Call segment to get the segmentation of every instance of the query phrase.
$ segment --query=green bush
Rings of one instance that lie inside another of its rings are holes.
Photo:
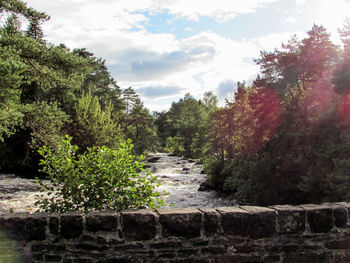
[[[80,211],[86,212],[91,210],[112,209],[120,210],[130,208],[155,208],[165,204],[159,199],[160,193],[155,191],[156,185],[154,185],[156,177],[143,169],[142,156],[138,159],[131,153],[133,146],[130,141],[122,142],[117,150],[113,150],[104,146],[90,148],[83,154],[77,154],[78,146],[71,145],[71,137],[66,136],[57,150],[53,151],[46,146],[40,149],[39,153],[43,158],[39,163],[43,167],[42,171],[47,174],[51,182],[47,183],[37,178],[36,182],[40,185],[42,194],[36,203],[40,211],[51,212]]]

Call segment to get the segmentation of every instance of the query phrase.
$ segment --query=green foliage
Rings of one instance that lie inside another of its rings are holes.
[[[104,146],[90,148],[83,154],[77,154],[78,147],[71,145],[71,137],[67,137],[62,142],[56,152],[45,146],[38,151],[43,158],[40,163],[43,167],[43,171],[49,176],[50,184],[37,179],[37,183],[40,185],[41,191],[48,192],[42,195],[36,204],[42,210],[48,212],[83,211],[99,210],[108,208],[120,210],[130,208],[143,208],[148,207],[153,209],[164,203],[158,198],[161,195],[155,191],[155,185],[156,177],[143,169],[144,164],[141,159],[138,159],[131,153],[133,146],[129,141],[120,143],[120,147],[116,150],[113,150]]]
[[[88,147],[96,146],[100,146],[104,145],[108,147],[115,148],[118,144],[119,139],[120,135],[120,131],[118,126],[112,117],[112,113],[113,107],[110,101],[103,110],[102,109],[97,96],[92,96],[90,91],[87,93],[82,95],[82,96],[78,101],[75,106],[76,115],[75,116],[75,131],[76,137],[74,138],[76,143],[85,151]]]
[[[203,101],[194,99],[190,94],[186,94],[184,98],[173,104],[168,112],[156,113],[156,120],[155,122],[158,128],[158,132],[165,149],[178,155],[184,155],[188,157],[197,158],[202,157],[208,152],[209,133],[212,117],[216,109],[217,98],[210,92],[204,94]]]
[[[154,122],[154,118],[150,114],[148,110],[144,106],[139,97],[136,93],[133,88],[129,87],[123,91],[124,105],[125,103],[125,110],[121,124],[124,131],[126,137],[132,140],[135,145],[134,152],[137,154],[148,152],[153,152],[157,150],[159,145],[159,140]]]
[[[349,158],[350,158],[349,143],[350,120],[348,117],[349,107],[348,85],[349,65],[347,42],[350,30],[346,29],[342,31],[344,49],[340,50],[330,41],[329,35],[323,27],[314,25],[306,38],[300,41],[295,37],[274,52],[261,52],[261,58],[255,61],[261,67],[262,77],[258,76],[251,87],[239,84],[234,101],[227,103],[226,107],[216,111],[211,134],[213,159],[206,163],[206,171],[211,174],[210,179],[211,184],[228,193],[238,201],[261,205],[280,204],[296,204],[312,202],[337,201],[345,201],[350,199]]]

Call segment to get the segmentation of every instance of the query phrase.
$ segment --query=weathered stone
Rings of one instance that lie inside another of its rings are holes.
[[[57,255],[45,255],[45,262],[60,262],[62,259],[62,257]]]
[[[221,224],[223,228],[224,234],[229,235],[241,235],[243,236],[248,235],[248,230],[249,216],[250,216],[248,212],[240,208],[236,207],[219,207],[221,208],[217,208],[217,210],[221,215]]]
[[[61,215],[12,215],[0,216],[0,262],[44,262],[77,263],[140,262],[187,263],[234,262],[350,262],[350,239],[349,226],[345,220],[348,208],[342,204],[325,204],[321,205],[305,205],[297,207],[287,206],[277,206],[272,209],[257,207],[239,207],[191,209],[158,210],[159,216],[154,212],[148,210],[126,211],[116,214],[116,212],[98,212],[86,215],[86,221],[82,213],[69,213]],[[42,233],[48,233],[44,241],[37,237],[31,241],[27,235],[29,231],[38,231]],[[316,223],[332,228],[328,232],[313,228]],[[76,239],[66,240],[72,238],[72,233],[67,237],[67,232],[75,232]],[[308,225],[304,222],[309,222],[311,231],[304,231]],[[121,238],[117,231],[122,231],[125,238]],[[142,231],[153,233],[147,237]],[[112,220],[113,224],[103,224]]]
[[[124,251],[142,249],[144,248],[144,243],[142,242],[137,242],[135,243],[129,244],[125,244],[114,246],[114,249],[117,251]]]
[[[280,255],[267,255],[269,256],[265,256],[262,260],[262,262],[275,263],[279,263],[281,262]]]
[[[34,240],[45,240],[46,236],[46,230],[45,230],[47,223],[46,224],[46,220],[44,217],[40,217],[36,218],[34,217],[32,218],[27,218],[27,221],[26,219],[24,228],[25,234],[25,240],[29,241]]]
[[[167,248],[177,248],[182,247],[183,243],[180,241],[173,241],[165,240],[167,241],[153,243],[151,244],[151,248],[156,248],[160,249]]]
[[[219,220],[218,213],[215,209],[211,208],[204,208],[200,209],[204,214],[204,230],[206,235],[211,235],[219,232]]]
[[[350,262],[350,251],[343,251],[341,252],[335,253],[334,258],[334,263],[339,263]]]
[[[43,261],[44,259],[44,258],[43,254],[33,254],[32,257],[33,260]]]
[[[333,203],[331,204],[339,205],[343,207],[347,210],[349,215],[350,215],[350,203],[346,202],[336,202],[338,203]]]
[[[293,253],[287,254],[284,256],[283,263],[293,263],[297,262],[310,263],[316,263],[314,262],[323,263],[329,263],[333,262],[332,257],[333,256],[325,252],[296,252],[298,253]]]
[[[93,232],[102,231],[115,231],[117,228],[117,215],[107,214],[103,214],[91,213],[86,216],[86,230],[89,231]]]
[[[350,238],[346,239],[343,239],[339,240],[329,241],[325,243],[325,247],[329,249],[342,250],[340,249],[345,250],[343,249],[347,250],[350,249]]]
[[[201,251],[202,254],[209,254],[213,255],[220,254],[225,254],[227,251],[227,247],[223,246],[210,246],[208,247],[202,248]]]
[[[348,219],[348,214],[347,203],[324,203],[323,206],[326,206],[332,209],[333,211],[333,222],[336,227],[341,228],[346,228]]]
[[[262,262],[260,256],[254,255],[222,255],[218,256],[213,259],[215,261],[208,261],[210,262],[225,263],[240,262],[258,263]]]
[[[262,207],[244,206],[241,207],[241,208],[250,213],[249,224],[248,232],[252,238],[259,238],[268,237],[272,235],[277,233],[276,229],[277,217],[277,212],[271,209]]]
[[[341,207],[336,207],[338,208],[334,208],[333,215],[334,213],[334,223],[336,227],[342,228],[346,228],[347,224],[347,210],[345,208]]]
[[[26,241],[39,240],[44,240],[46,237],[46,233],[45,229],[46,225],[46,219],[43,217],[32,217],[27,214],[23,214],[18,216],[5,218],[0,219],[0,224],[5,230],[10,232],[13,235],[17,237],[17,239],[22,239]]]
[[[329,232],[332,228],[333,226],[332,211],[332,207],[327,205],[304,205],[303,208],[307,209],[307,221],[309,225],[311,233],[325,233]]]
[[[56,252],[61,252],[65,251],[66,247],[65,245],[51,244],[45,244],[39,245],[33,244],[31,248],[32,251],[35,252],[47,253]]]
[[[59,228],[59,220],[58,216],[50,216],[49,219],[49,229],[51,234],[56,235],[58,234]]]
[[[95,245],[91,244],[84,243],[80,244],[79,244],[74,247],[76,248],[83,251],[103,251],[108,249],[108,247],[106,246]]]
[[[270,207],[278,212],[278,217],[279,233],[287,234],[289,233],[291,234],[302,233],[305,231],[306,215],[305,211],[303,208],[295,206],[285,205],[281,205],[277,206]]]
[[[64,258],[63,263],[90,263],[94,262],[93,259],[87,258],[71,257],[66,257],[68,258]]]
[[[187,248],[185,249],[181,249],[177,251],[179,257],[186,257],[195,256],[200,253],[199,252],[199,251],[200,250],[191,248]]]
[[[193,209],[187,208],[185,209],[174,209],[160,210],[158,211],[159,215],[159,220],[162,226],[162,236],[165,237],[173,236],[190,237],[194,238],[200,236],[201,222],[202,216],[198,209]]]
[[[192,239],[191,242],[192,245],[196,247],[204,246],[208,246],[209,245],[209,241],[208,240],[204,240],[201,238],[195,238],[197,239]]]
[[[66,239],[70,239],[79,237],[82,233],[83,227],[83,218],[80,214],[66,214],[61,216],[61,233],[62,237]]]
[[[157,231],[156,226],[156,217],[154,213],[149,210],[141,210],[137,211],[123,212],[122,215],[122,219],[123,231],[127,240],[148,240],[153,239],[156,235]]]

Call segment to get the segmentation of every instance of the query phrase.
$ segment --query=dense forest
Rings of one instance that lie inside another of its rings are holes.
[[[110,75],[103,59],[96,57],[84,48],[70,50],[63,44],[56,46],[44,40],[41,25],[50,18],[45,14],[28,7],[24,2],[10,0],[0,2],[0,12],[3,17],[7,17],[6,21],[1,25],[0,38],[1,87],[0,94],[0,169],[5,172],[32,174],[38,170],[38,148],[45,145],[55,148],[64,136],[68,134],[73,138],[73,143],[79,146],[81,151],[85,151],[88,147],[104,145],[113,148],[117,148],[121,140],[130,139],[135,143],[134,151],[138,154],[147,151],[154,151],[157,145],[156,130],[153,119],[149,112],[144,106],[132,87],[122,90]]]
[[[37,174],[40,156],[37,150],[44,145],[55,151],[66,134],[70,136],[73,144],[79,146],[79,151],[84,152],[94,146],[105,146],[116,150],[129,138],[134,145],[133,151],[136,155],[157,151],[166,151],[192,158],[200,158],[203,162],[210,186],[226,193],[239,202],[260,205],[350,200],[350,184],[350,20],[340,31],[342,46],[335,45],[324,27],[315,24],[305,38],[301,40],[294,36],[286,43],[272,52],[263,51],[255,61],[260,67],[260,74],[251,85],[238,82],[233,101],[227,100],[225,107],[219,107],[217,97],[211,92],[206,92],[201,100],[187,94],[166,111],[150,113],[144,106],[139,96],[132,87],[121,89],[109,73],[105,61],[83,48],[71,50],[63,44],[54,45],[46,41],[41,26],[50,16],[35,10],[18,0],[5,0],[0,2],[0,14],[6,18],[0,27],[0,171],[21,174]]]

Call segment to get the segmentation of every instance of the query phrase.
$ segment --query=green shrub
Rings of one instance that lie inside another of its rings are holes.
[[[57,150],[53,151],[46,146],[40,149],[39,153],[43,158],[39,163],[43,167],[42,171],[47,174],[51,182],[47,183],[37,178],[36,182],[40,185],[42,194],[36,203],[40,210],[47,212],[82,211],[86,212],[91,210],[112,209],[120,210],[130,208],[155,208],[165,204],[159,199],[160,193],[155,191],[156,185],[154,185],[156,177],[151,175],[151,173],[143,169],[142,156],[138,159],[131,153],[133,146],[130,141],[122,142],[117,150],[113,150],[104,146],[90,148],[83,154],[77,154],[78,146],[71,145],[71,137],[66,136]]]

